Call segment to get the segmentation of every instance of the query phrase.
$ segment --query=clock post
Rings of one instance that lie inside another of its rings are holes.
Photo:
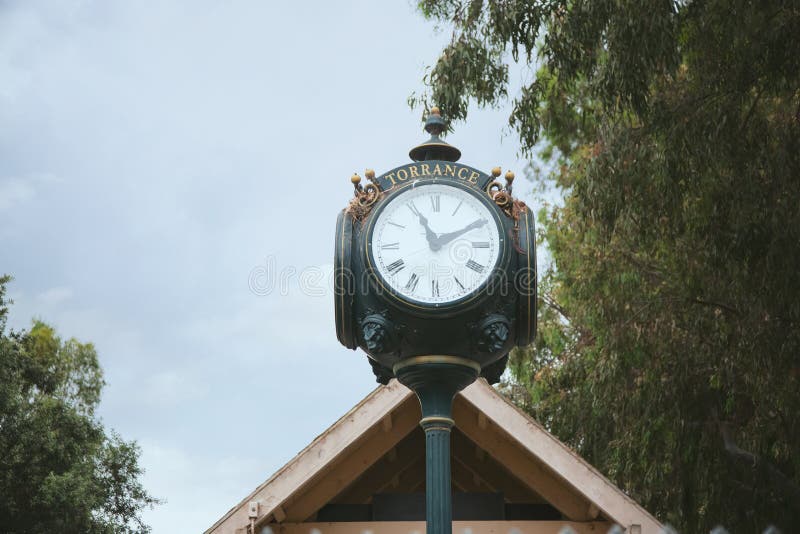
[[[531,343],[535,334],[536,300],[536,272],[534,226],[531,210],[522,202],[512,197],[513,173],[507,172],[505,186],[497,181],[502,171],[496,167],[489,175],[459,162],[461,151],[439,138],[447,128],[437,108],[432,109],[424,127],[432,137],[409,152],[412,162],[376,176],[370,169],[364,172],[370,183],[362,187],[359,175],[353,175],[354,197],[337,220],[334,266],[336,327],[338,340],[349,349],[362,348],[379,383],[386,384],[392,377],[411,389],[419,399],[426,440],[426,510],[427,534],[450,534],[452,530],[452,492],[450,466],[450,434],[453,427],[452,404],[456,394],[480,376],[492,383],[499,381],[512,347]]]
[[[452,402],[457,393],[476,379],[480,373],[480,366],[471,360],[457,357],[443,356],[417,356],[394,365],[394,372],[400,382],[416,393],[421,405],[422,418],[420,423],[425,433],[426,449],[426,514],[427,534],[448,534],[452,532],[452,501],[450,454],[450,435],[454,422],[452,418]]]

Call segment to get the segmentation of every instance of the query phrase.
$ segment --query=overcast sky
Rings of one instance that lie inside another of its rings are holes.
[[[272,2],[264,0],[0,0],[0,273],[13,274],[11,327],[22,328],[36,316],[55,326],[62,336],[95,342],[107,380],[100,412],[105,424],[141,444],[146,488],[168,502],[145,515],[155,532],[202,532],[376,386],[364,354],[341,348],[336,339],[329,285],[336,216],[351,196],[350,174],[371,167],[379,173],[408,162],[408,149],[424,140],[419,111],[407,108],[406,97],[421,90],[424,72],[448,38],[414,11],[415,2]],[[515,139],[506,132],[507,108],[476,112],[447,139],[463,151],[462,162],[486,171],[497,165],[523,174]],[[519,179],[515,191],[530,203],[532,184]]]

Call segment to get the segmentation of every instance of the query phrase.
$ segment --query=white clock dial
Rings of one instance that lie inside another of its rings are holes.
[[[406,299],[432,305],[439,305],[456,301],[474,292],[485,282],[494,270],[499,259],[501,247],[499,226],[488,207],[473,195],[457,187],[436,183],[415,186],[395,195],[378,215],[370,239],[374,266],[383,280],[397,293]]]

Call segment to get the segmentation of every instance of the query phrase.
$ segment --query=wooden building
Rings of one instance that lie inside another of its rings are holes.
[[[209,528],[206,534],[399,534],[424,533],[425,449],[424,434],[419,426],[420,408],[415,395],[394,380],[375,390]],[[662,527],[656,519],[592,467],[481,379],[457,395],[454,405],[455,428],[451,440],[454,534],[523,534],[558,533],[566,524],[578,533],[605,534],[615,523],[632,534],[658,534]]]

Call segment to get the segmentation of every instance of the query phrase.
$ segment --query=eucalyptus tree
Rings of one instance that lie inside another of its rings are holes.
[[[788,1],[611,1],[422,0],[418,6],[423,15],[452,30],[452,38],[425,78],[426,93],[411,98],[412,105],[435,103],[452,119],[465,119],[470,103],[493,105],[506,99],[513,101],[509,122],[541,180],[562,190],[564,203],[539,211],[540,234],[554,260],[540,281],[540,335],[533,346],[512,354],[509,390],[515,399],[651,511],[687,532],[700,532],[720,522],[740,531],[755,531],[775,522],[788,530],[800,520],[800,252],[800,3]],[[514,90],[508,80],[512,63],[530,71],[530,79]]]

